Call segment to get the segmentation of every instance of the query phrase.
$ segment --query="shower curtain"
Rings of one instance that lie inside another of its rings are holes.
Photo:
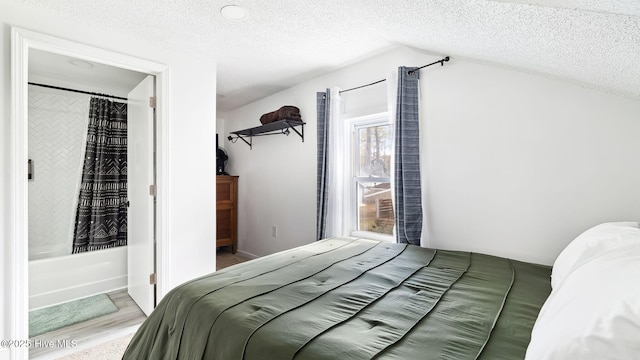
[[[107,99],[93,97],[90,101],[89,121],[86,148],[74,230],[73,245],[73,253],[78,253],[126,245],[127,241],[127,103],[113,102]]]

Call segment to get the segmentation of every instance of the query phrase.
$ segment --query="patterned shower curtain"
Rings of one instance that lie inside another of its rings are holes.
[[[127,245],[127,104],[94,97],[90,100],[89,122],[85,155],[75,225],[73,243],[73,253],[77,253]]]

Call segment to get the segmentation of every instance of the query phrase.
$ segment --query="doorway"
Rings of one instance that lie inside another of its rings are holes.
[[[28,185],[27,181],[28,165],[28,100],[29,60],[31,53],[44,52],[57,56],[66,56],[82,61],[122,69],[133,72],[152,75],[157,81],[156,103],[161,105],[155,110],[158,121],[156,128],[152,127],[152,140],[157,139],[154,149],[162,149],[162,131],[165,127],[166,120],[162,96],[166,91],[165,79],[167,68],[163,65],[85,45],[75,43],[22,29],[12,28],[13,49],[12,54],[12,93],[14,106],[12,115],[14,123],[15,154],[13,165],[15,192],[14,206],[15,212],[15,234],[10,245],[12,255],[10,291],[14,296],[10,305],[15,312],[10,324],[10,335],[24,339],[28,338],[28,305],[29,291],[27,286],[29,277],[29,226]],[[156,235],[156,242],[151,244],[150,257],[160,254],[156,268],[158,292],[162,294],[164,264],[162,260],[162,250],[165,240],[162,231],[155,231],[163,228],[164,212],[160,206],[157,214],[150,217],[153,221],[148,226]],[[152,158],[160,164],[164,161],[161,151],[151,151]],[[163,180],[161,165],[155,174],[157,180],[154,185],[161,185]],[[17,358],[26,358],[28,349],[16,349]],[[163,192],[159,192],[156,197],[161,198]],[[144,275],[148,282],[150,273]]]
[[[126,206],[128,157],[127,128],[132,122],[144,122],[129,113],[127,94],[148,75],[140,73],[31,48],[29,52],[28,123],[28,202],[29,309],[34,310],[121,288],[127,286],[127,255],[128,223],[146,221],[146,219],[127,219],[128,210]],[[94,135],[100,134],[108,136],[105,142],[95,140],[95,136],[88,136],[89,130]],[[86,161],[100,155],[104,161]],[[102,204],[98,207],[91,201],[99,198]],[[87,223],[94,219],[90,227],[78,226]],[[98,115],[104,122],[98,127]]]

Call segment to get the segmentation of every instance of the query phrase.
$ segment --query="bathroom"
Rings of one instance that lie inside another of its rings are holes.
[[[28,191],[28,240],[29,310],[35,310],[98,294],[128,288],[128,253],[125,239],[114,246],[103,246],[104,249],[75,253],[73,243],[86,147],[89,119],[91,93],[119,97],[97,96],[121,103],[127,103],[127,95],[149,75],[37,49],[29,49],[28,121],[28,146],[29,168]],[[123,230],[126,235],[126,222]]]

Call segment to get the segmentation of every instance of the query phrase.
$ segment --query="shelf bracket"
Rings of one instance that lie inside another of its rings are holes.
[[[249,137],[249,141],[246,140],[245,137],[241,136],[242,135],[237,135],[237,138],[241,139],[243,141],[248,145],[249,145],[250,149],[252,149],[252,136],[250,135]]]
[[[297,133],[300,137],[303,143],[304,141],[304,126],[301,127],[301,132],[299,131],[294,127],[290,127],[290,129]]]

